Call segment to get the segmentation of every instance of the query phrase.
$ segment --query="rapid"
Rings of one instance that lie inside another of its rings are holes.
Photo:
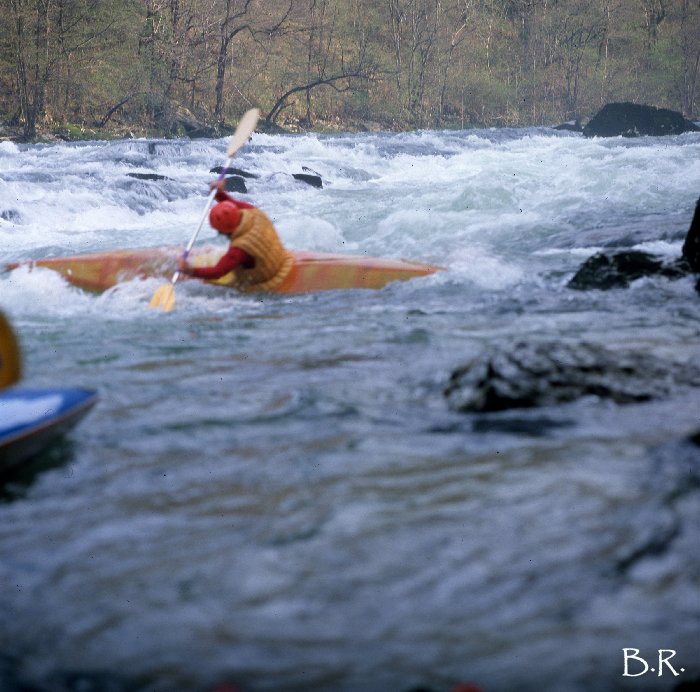
[[[696,480],[700,449],[685,442],[700,431],[700,390],[690,387],[648,402],[620,405],[593,397],[555,406],[494,413],[463,413],[449,408],[443,391],[453,369],[495,348],[521,341],[585,342],[700,367],[700,300],[693,277],[640,279],[626,289],[574,291],[566,284],[584,260],[600,249],[636,248],[678,257],[700,190],[700,136],[602,140],[546,128],[325,135],[254,135],[233,163],[255,174],[244,197],[269,213],[289,249],[403,258],[436,264],[445,270],[376,291],[351,290],[292,295],[243,295],[191,280],[176,285],[177,307],[167,315],[148,306],[160,279],[125,282],[100,295],[80,291],[47,269],[24,267],[0,274],[0,306],[21,339],[26,386],[82,386],[98,389],[101,401],[50,455],[48,467],[26,483],[5,487],[0,504],[0,689],[208,692],[227,682],[246,692],[405,692],[418,687],[447,692],[458,682],[473,681],[485,691],[669,690],[700,677],[700,489]],[[44,145],[0,144],[0,263],[123,248],[186,244],[203,211],[213,166],[225,163],[226,140],[130,140]],[[656,669],[659,649],[676,651],[670,666],[635,677],[622,675],[625,648],[634,648]],[[292,178],[306,168],[324,180],[320,190]],[[205,226],[199,242],[223,243]]]

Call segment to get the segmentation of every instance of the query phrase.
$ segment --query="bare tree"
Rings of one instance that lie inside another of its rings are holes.
[[[606,38],[608,22],[606,7],[598,0],[579,0],[570,6],[558,8],[551,17],[550,32],[554,49],[552,59],[563,66],[566,110],[566,117],[578,119],[580,115],[579,99],[581,83],[583,79],[587,55],[590,49],[601,45]],[[589,57],[593,57],[598,52],[593,52]]]
[[[690,118],[696,113],[695,102],[698,95],[698,86],[700,75],[700,3],[692,0],[681,0],[678,19],[679,30],[678,37],[682,59],[681,65],[682,79],[681,101],[684,115]]]
[[[10,41],[15,70],[17,90],[24,137],[29,140],[35,138],[38,121],[46,116],[48,86],[76,55],[87,55],[91,49],[108,31],[111,21],[109,13],[105,13],[102,0],[77,0],[73,3],[62,0],[10,0],[9,6],[11,27]],[[64,80],[63,84],[70,84],[69,80]]]
[[[232,58],[230,54],[233,41],[236,37],[245,32],[254,37],[263,36],[270,37],[282,31],[285,24],[294,6],[294,0],[289,0],[280,7],[280,3],[275,3],[274,10],[268,6],[262,8],[252,0],[219,0],[218,11],[218,48],[216,60],[216,71],[214,116],[217,121],[222,121],[225,104],[225,84],[227,69],[231,62]]]

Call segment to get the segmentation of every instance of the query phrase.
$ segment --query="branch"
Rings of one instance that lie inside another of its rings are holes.
[[[347,91],[349,87],[342,89],[336,86],[335,83],[342,80],[356,78],[365,78],[368,76],[363,73],[358,71],[358,72],[340,74],[329,77],[317,79],[307,84],[294,87],[283,94],[276,102],[270,110],[265,118],[265,122],[269,124],[275,124],[276,120],[280,113],[286,106],[286,102],[293,94],[306,91],[306,93],[317,87],[322,86],[330,86],[337,91]]]
[[[120,101],[109,109],[103,118],[97,123],[97,127],[101,128],[105,126],[115,112],[129,101],[135,95],[131,95],[127,96]]]

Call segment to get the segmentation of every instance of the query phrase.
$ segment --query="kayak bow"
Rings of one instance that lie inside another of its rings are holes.
[[[57,438],[69,431],[97,402],[98,396],[95,391],[77,388],[33,389],[21,387],[13,387],[0,391],[0,474],[42,451]]]

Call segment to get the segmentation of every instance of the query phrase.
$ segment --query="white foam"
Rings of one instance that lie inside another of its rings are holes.
[[[20,152],[19,147],[11,141],[2,141],[0,144],[0,156],[9,156],[17,154]]]
[[[0,280],[0,305],[11,306],[13,311],[29,315],[49,313],[60,316],[67,316],[87,310],[90,305],[90,295],[68,284],[58,273],[43,267],[32,267],[24,265],[10,272]]]
[[[285,243],[297,250],[361,253],[445,263],[453,260],[464,269],[463,277],[470,282],[469,261],[483,263],[479,282],[493,286],[517,280],[523,255],[546,257],[550,253],[589,253],[604,235],[611,216],[620,222],[622,234],[647,226],[651,214],[663,223],[686,209],[688,221],[700,184],[700,137],[693,135],[681,139],[608,140],[552,135],[549,129],[524,131],[419,132],[394,135],[368,133],[350,136],[278,136],[258,134],[239,153],[233,164],[261,176],[250,181],[248,198],[274,218]],[[157,245],[186,245],[204,210],[210,167],[221,163],[227,140],[94,142],[80,145],[31,145],[23,149],[7,141],[0,145],[0,262]],[[321,190],[298,184],[290,176],[306,167],[318,172],[325,183]],[[135,169],[166,176],[168,180],[136,181],[126,176]],[[199,240],[210,241],[216,236],[205,221]],[[677,242],[670,247],[653,246],[652,251],[677,252]],[[509,268],[497,279],[496,265]],[[637,234],[633,241],[645,243],[644,234]],[[464,263],[459,252],[473,253]]]
[[[508,288],[518,283],[527,273],[518,266],[493,255],[478,246],[472,246],[465,248],[461,248],[452,253],[448,260],[448,264],[452,275],[456,274],[484,289],[501,290]]]
[[[345,240],[343,235],[339,228],[325,219],[311,216],[305,216],[297,214],[276,218],[276,224],[283,242],[291,249],[326,252],[339,252],[357,250],[357,244]]]

